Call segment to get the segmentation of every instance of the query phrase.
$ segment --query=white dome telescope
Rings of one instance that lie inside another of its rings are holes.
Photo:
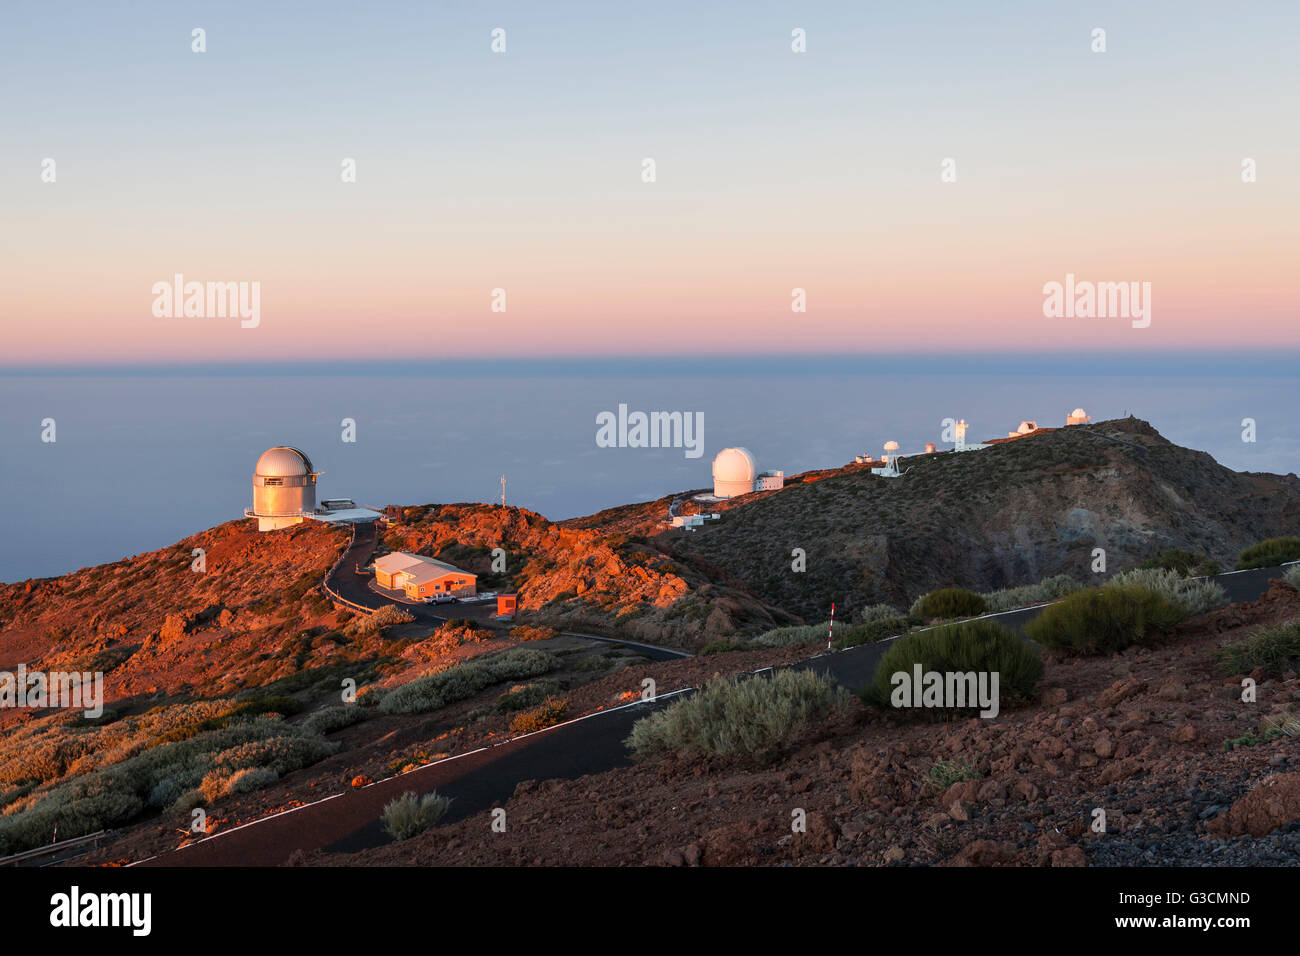
[[[728,498],[752,492],[758,471],[753,454],[743,447],[728,447],[719,452],[713,461],[712,472],[714,483],[714,496],[721,498]]]
[[[271,530],[302,522],[304,515],[316,510],[316,479],[320,473],[315,470],[308,456],[300,450],[289,446],[276,446],[266,451],[257,461],[253,478],[253,507],[245,512],[246,516],[259,518],[259,531]]]

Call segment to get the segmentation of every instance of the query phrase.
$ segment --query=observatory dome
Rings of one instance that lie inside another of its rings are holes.
[[[884,447],[884,451],[891,453],[896,452],[901,448],[898,442],[892,440],[885,443]]]
[[[719,452],[713,462],[714,493],[716,497],[727,498],[753,491],[758,469],[753,455],[744,447],[729,447]]]
[[[1084,424],[1090,423],[1092,421],[1083,408],[1080,407],[1075,409],[1067,418],[1067,425]]]
[[[255,468],[255,475],[263,477],[292,477],[312,474],[314,470],[311,461],[304,452],[289,446],[276,446],[264,452],[257,462]]]
[[[318,476],[308,456],[298,449],[288,446],[276,446],[266,451],[257,461],[253,478],[253,507],[245,514],[259,519],[259,530],[270,530],[301,522],[304,515],[316,510],[316,480]]]

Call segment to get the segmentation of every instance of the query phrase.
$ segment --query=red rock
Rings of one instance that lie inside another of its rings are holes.
[[[1207,829],[1223,838],[1249,833],[1253,837],[1261,837],[1286,824],[1300,821],[1300,773],[1272,774],[1261,781],[1248,793],[1231,806],[1228,812],[1207,824]]]
[[[1087,866],[1087,857],[1082,847],[1076,845],[1053,851],[1050,858],[1052,867],[1080,867]]]

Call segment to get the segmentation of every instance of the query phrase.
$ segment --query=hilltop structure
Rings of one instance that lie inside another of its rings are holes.
[[[327,499],[318,508],[316,500],[317,479],[322,472],[317,471],[306,453],[294,446],[275,446],[263,453],[256,463],[253,478],[253,506],[243,512],[246,517],[258,519],[258,531],[271,531],[301,523],[306,519],[345,523],[376,520],[381,514],[370,509],[360,508],[350,499]]]
[[[778,490],[784,487],[784,471],[759,472],[754,455],[744,447],[728,447],[719,452],[713,461],[714,497],[724,499],[757,491]]]
[[[395,552],[378,558],[374,562],[376,584],[383,588],[401,591],[411,600],[421,600],[441,594],[449,594],[455,596],[473,596],[476,592],[476,575],[430,557],[402,552]]]

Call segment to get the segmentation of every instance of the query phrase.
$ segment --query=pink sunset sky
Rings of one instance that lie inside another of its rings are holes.
[[[363,357],[1031,350],[1291,349],[1300,347],[1300,142],[1295,62],[1284,39],[1297,25],[1284,6],[1207,33],[1192,14],[1171,19],[1103,4],[1085,19],[1033,5],[995,19],[954,7],[936,19],[893,12],[881,21],[850,5],[831,5],[807,15],[763,9],[743,18],[671,5],[638,21],[596,6],[582,23],[556,24],[523,4],[494,13],[511,31],[506,55],[489,51],[489,23],[463,10],[394,30],[340,8],[306,23],[273,12],[208,18],[208,52],[189,51],[189,19],[89,11],[73,38],[38,6],[15,8],[0,50],[15,75],[69,57],[68,71],[3,106],[4,360],[9,365]],[[1082,281],[1151,283],[1152,323],[1142,330],[1119,318],[1044,318],[1043,286],[1069,273]],[[260,283],[261,324],[242,329],[237,318],[156,318],[152,286],[178,273],[197,281]],[[1109,50],[1089,51],[1093,19],[1107,23]],[[790,51],[793,21],[807,20],[808,52]],[[791,312],[792,289],[806,289],[807,313]],[[341,181],[343,159],[357,160],[356,183]],[[490,310],[495,288],[506,289],[506,312]],[[57,181],[42,182],[44,159],[57,161]],[[941,181],[941,162],[955,160],[956,182]],[[1257,181],[1241,181],[1245,158],[1257,163]],[[644,158],[656,161],[656,181],[642,182]]]

